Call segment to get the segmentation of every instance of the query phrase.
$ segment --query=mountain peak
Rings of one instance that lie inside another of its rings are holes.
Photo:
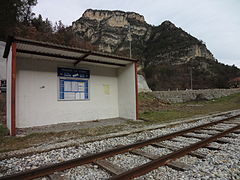
[[[161,23],[163,24],[159,25],[162,26],[172,28],[176,28],[175,23],[174,25],[171,21],[167,20]]]
[[[237,77],[240,75],[236,74],[232,75],[229,73],[224,74],[226,67],[220,64],[218,64],[213,55],[202,42],[179,27],[176,27],[171,21],[167,20],[163,22],[158,26],[153,26],[147,23],[142,15],[134,12],[126,12],[117,10],[113,11],[107,10],[98,10],[88,9],[83,13],[82,17],[73,23],[72,28],[80,39],[84,39],[90,43],[100,51],[112,53],[116,53],[121,55],[128,56],[131,42],[132,57],[140,60],[140,65],[143,67],[141,71],[145,76],[152,90],[180,89],[184,89],[189,88],[189,67],[193,67],[194,88],[204,88],[223,87],[228,85],[228,79],[224,77]],[[217,66],[214,70],[212,66]],[[129,24],[132,27],[129,29]]]
[[[82,17],[93,20],[101,21],[112,17],[119,17],[124,19],[127,18],[134,19],[138,21],[145,22],[144,16],[134,12],[126,12],[118,10],[100,10],[88,9],[83,13]]]
[[[137,55],[144,59],[147,59],[153,62],[159,63],[167,61],[176,64],[185,63],[194,58],[199,57],[203,57],[209,59],[214,59],[210,51],[196,38],[187,33],[180,28],[176,27],[171,21],[167,20],[163,22],[160,26],[152,26],[146,23],[143,16],[134,12],[126,12],[118,10],[111,11],[109,10],[99,10],[87,9],[79,20],[74,22],[72,27],[79,37],[88,41],[95,46],[101,51],[112,53],[118,53],[127,54],[129,47],[129,40],[131,39],[134,45],[133,55]],[[131,24],[131,35],[129,34],[129,30],[127,27]]]

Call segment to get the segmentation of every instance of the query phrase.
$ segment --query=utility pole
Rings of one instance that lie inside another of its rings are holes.
[[[129,46],[129,57],[132,58],[132,52],[130,51],[132,51],[131,47],[132,49],[131,45],[132,47],[131,43],[132,39],[131,34],[131,25],[130,24],[126,27],[128,27],[128,32]]]
[[[192,76],[192,67],[190,67],[190,81],[191,91],[193,89]]]

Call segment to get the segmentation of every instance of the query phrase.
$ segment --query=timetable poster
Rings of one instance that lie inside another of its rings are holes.
[[[61,83],[63,87],[64,88],[60,88],[60,99],[69,100],[81,100],[88,99],[88,80],[79,80],[65,79],[61,79]]]

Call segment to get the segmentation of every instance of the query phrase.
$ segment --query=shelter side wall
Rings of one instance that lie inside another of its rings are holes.
[[[7,76],[7,89],[6,94],[7,92],[6,100],[7,98],[6,111],[7,111],[6,114],[7,126],[10,131],[10,135],[11,133],[11,91],[12,73],[12,48],[10,48],[9,57],[8,55],[7,62],[6,66],[7,66],[6,72]]]
[[[21,128],[28,127],[45,125],[61,123],[85,121],[119,117],[118,102],[118,82],[117,71],[116,69],[97,66],[81,65],[74,67],[70,63],[51,61],[47,60],[22,57],[17,57],[17,114],[16,122],[17,128]],[[75,101],[58,101],[59,81],[59,77],[57,77],[57,67],[64,67],[88,69],[90,70],[89,88],[89,100]],[[109,93],[106,93],[106,87],[109,87]]]
[[[6,61],[2,56],[4,52],[5,46],[6,43],[1,41],[0,42],[0,56],[1,54],[0,59],[0,80],[6,80]]]
[[[136,120],[136,98],[135,79],[135,68],[134,64],[131,64],[119,69],[118,74],[118,87],[119,95],[118,93],[119,111],[119,116],[123,118],[132,119]]]

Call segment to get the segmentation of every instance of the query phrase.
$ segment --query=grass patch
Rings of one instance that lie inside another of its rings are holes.
[[[172,104],[162,108],[157,111],[148,111],[140,112],[140,118],[147,120],[146,124],[150,124],[166,122],[171,121],[175,119],[185,118],[189,118],[195,116],[215,113],[227,111],[238,109],[240,108],[240,93],[239,93],[213,100],[207,101],[200,101],[198,102],[196,101],[184,103],[180,103]],[[144,100],[147,101],[147,99]]]
[[[140,113],[140,117],[145,120],[150,120],[146,122],[150,123],[148,124],[155,123],[162,123],[170,121],[175,119],[184,118],[195,115],[188,112],[184,112],[176,110],[162,110],[164,111],[160,111],[146,112]]]
[[[5,136],[9,134],[9,129],[8,131],[7,127],[3,126],[5,125],[0,124],[0,137],[1,137]]]
[[[147,101],[152,101],[156,98],[155,97],[152,93],[139,93],[138,98],[138,99],[140,102]]]

